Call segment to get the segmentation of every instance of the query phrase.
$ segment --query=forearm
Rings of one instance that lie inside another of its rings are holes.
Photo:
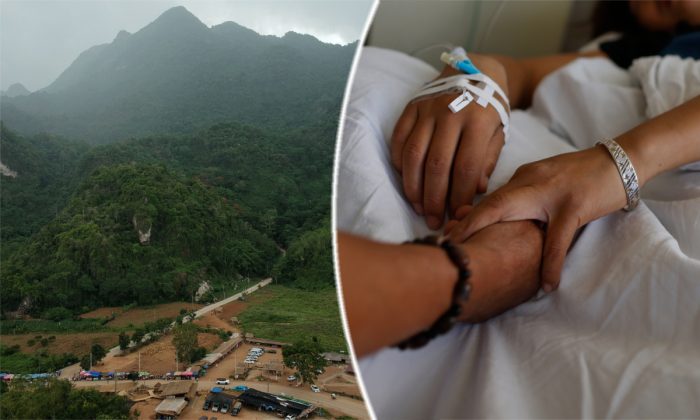
[[[586,53],[570,53],[539,57],[519,59],[500,55],[491,55],[490,57],[496,60],[504,66],[507,77],[508,85],[509,99],[513,109],[524,109],[530,106],[535,90],[541,81],[548,75],[554,71],[568,64],[578,58],[587,57],[603,56],[603,53],[597,51]]]
[[[628,155],[634,166],[639,179],[640,185],[644,185],[648,180],[663,172],[676,168],[685,164],[700,160],[700,96],[699,96],[663,114],[644,123],[616,138],[618,142]]]
[[[436,247],[416,245],[394,245],[375,242],[347,234],[338,233],[338,248],[340,275],[347,319],[356,353],[361,356],[397,342],[429,326],[449,307],[452,287],[457,278],[457,271],[447,258],[444,251]]]
[[[395,343],[429,327],[450,305],[454,285],[457,280],[457,270],[441,248],[421,245],[398,245],[378,243],[343,233],[338,233],[338,248],[340,275],[347,319],[356,353],[361,356]],[[467,322],[480,322],[502,313],[532,296],[539,288],[539,279],[531,274],[538,271],[542,243],[540,231],[531,222],[511,222],[484,229],[481,242],[478,237],[462,246],[470,259],[469,268],[471,272],[470,282],[472,289],[469,300],[464,306],[460,319]],[[513,252],[527,260],[527,264],[523,263],[523,258],[502,258],[504,253]],[[509,276],[503,273],[516,273]]]

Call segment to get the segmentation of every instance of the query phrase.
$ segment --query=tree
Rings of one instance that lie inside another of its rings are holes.
[[[322,369],[326,366],[326,362],[322,355],[322,350],[320,344],[316,339],[311,341],[299,341],[290,346],[284,347],[282,351],[284,364],[287,368],[297,368],[298,374],[306,383],[313,383],[317,377],[316,371]]]
[[[83,370],[90,370],[91,368],[91,359],[90,354],[85,354],[80,360],[80,365]]]
[[[175,346],[179,360],[185,362],[191,362],[195,355],[198,347],[197,332],[197,326],[191,323],[186,323],[175,327],[174,332],[173,345]]]
[[[121,332],[118,338],[120,350],[122,350],[122,351],[127,349],[130,342],[130,338],[129,337],[125,332]]]
[[[138,329],[134,331],[131,338],[133,342],[135,342],[137,346],[139,346],[145,334],[143,330],[139,329]]]
[[[75,389],[68,381],[51,378],[46,380],[32,382],[21,380],[13,380],[12,386],[0,395],[0,410],[3,418],[49,418],[79,419],[97,418],[128,419],[130,404],[126,398],[112,394],[102,393],[94,389]]]
[[[103,346],[102,345],[96,343],[92,345],[91,349],[92,359],[94,364],[96,364],[100,361],[105,357],[107,353]]]

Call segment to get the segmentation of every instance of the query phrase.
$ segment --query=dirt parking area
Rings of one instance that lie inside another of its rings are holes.
[[[121,356],[107,358],[104,364],[98,366],[101,371],[117,371],[122,372],[137,371],[139,367],[139,352],[141,361],[141,371],[147,371],[154,375],[162,375],[168,372],[176,370],[176,350],[172,343],[173,339],[173,335],[168,335],[153,343],[147,345],[137,351]],[[198,333],[198,345],[211,350],[218,346],[222,341],[217,335],[204,333]],[[180,362],[178,366],[180,370],[184,370],[189,364]]]

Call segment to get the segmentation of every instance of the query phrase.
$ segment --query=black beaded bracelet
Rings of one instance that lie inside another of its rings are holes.
[[[449,259],[458,268],[458,279],[453,289],[452,298],[452,302],[449,308],[427,329],[417,333],[409,338],[405,339],[393,346],[402,350],[407,349],[416,349],[422,347],[434,338],[447,332],[453,327],[461,313],[463,303],[467,301],[470,295],[471,287],[469,280],[471,273],[468,268],[469,260],[461,249],[448,240],[441,240],[436,236],[428,236],[424,238],[420,238],[405,244],[416,244],[436,246],[442,248],[447,254]]]

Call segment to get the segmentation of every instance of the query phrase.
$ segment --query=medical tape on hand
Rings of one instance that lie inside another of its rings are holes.
[[[497,112],[501,121],[506,140],[508,136],[509,118],[508,112],[501,102],[494,96],[494,92],[500,95],[503,99],[505,103],[509,106],[507,98],[500,87],[487,76],[481,74],[477,75],[462,75],[452,76],[437,80],[428,84],[411,99],[414,100],[437,94],[441,94],[451,92],[462,92],[459,96],[447,106],[454,113],[458,112],[474,100],[475,96],[477,104],[485,108],[490,104]],[[470,80],[479,81],[478,86],[469,82]],[[482,76],[477,79],[470,76]]]
[[[500,95],[502,100],[510,107],[508,97],[498,84],[489,77],[482,73],[478,74],[461,74],[450,76],[444,78],[438,79],[423,86],[423,89],[445,84],[453,81],[465,79],[477,82],[482,82],[492,87],[496,93]]]

